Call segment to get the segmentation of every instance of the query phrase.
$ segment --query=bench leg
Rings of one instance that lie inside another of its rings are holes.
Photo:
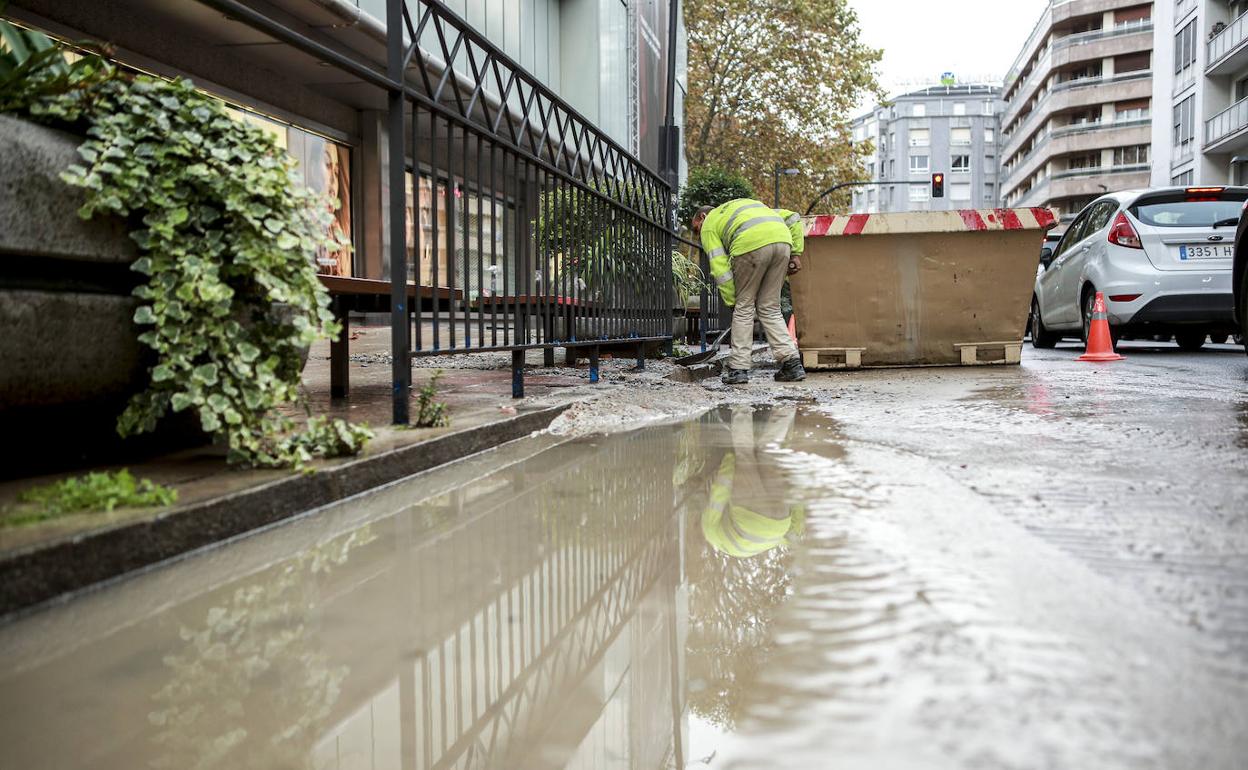
[[[590,347],[589,352],[589,380],[591,384],[597,384],[599,381],[599,346],[595,345]]]
[[[349,393],[349,341],[351,332],[349,314],[341,297],[333,297],[331,307],[335,317],[342,327],[338,338],[330,342],[330,358],[331,398],[346,398]]]

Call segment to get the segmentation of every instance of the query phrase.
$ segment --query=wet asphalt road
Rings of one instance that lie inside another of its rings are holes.
[[[1248,764],[1248,358],[1230,347],[1194,354],[1127,343],[1126,362],[1080,365],[1073,346],[1042,352],[1025,348],[1023,366],[823,373],[757,410],[741,403],[694,419],[611,436],[536,437],[397,483],[44,610],[0,630],[0,768],[444,768],[734,768],[1233,769]],[[761,371],[751,391],[774,396]]]
[[[832,380],[844,386],[819,412],[832,419],[846,454],[833,463],[799,451],[792,461],[804,477],[818,479],[810,539],[798,558],[795,598],[776,622],[777,662],[787,673],[760,695],[753,722],[718,755],[731,767],[816,765],[837,754],[836,767],[1069,767],[1244,768],[1248,756],[1248,357],[1229,345],[1187,355],[1172,345],[1123,344],[1126,361],[1110,365],[1078,364],[1073,344],[1049,352],[1026,347],[1022,368],[866,372]]]

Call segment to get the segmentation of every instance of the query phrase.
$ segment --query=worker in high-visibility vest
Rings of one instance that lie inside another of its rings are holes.
[[[756,200],[736,199],[715,207],[703,207],[692,217],[691,228],[699,237],[710,261],[711,272],[724,302],[734,308],[731,333],[732,351],[722,379],[727,384],[747,384],[750,367],[754,317],[758,316],[780,370],[775,376],[776,381],[788,382],[806,379],[797,347],[789,335],[780,310],[780,297],[785,278],[801,270],[800,256],[794,258],[792,226],[774,210]]]
[[[733,408],[728,424],[731,448],[722,459],[713,479],[708,502],[701,515],[701,528],[706,541],[718,551],[737,558],[749,558],[789,543],[804,532],[805,506],[786,498],[788,486],[783,470],[772,454],[788,440],[795,420],[795,411],[791,409],[775,409],[758,416],[752,408]]]

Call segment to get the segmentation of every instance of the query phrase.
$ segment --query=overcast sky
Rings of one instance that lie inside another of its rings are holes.
[[[879,69],[880,79],[890,96],[938,83],[941,73],[951,71],[963,82],[1000,83],[1047,4],[1047,0],[849,0],[849,4],[857,11],[865,44],[884,50],[884,57]],[[866,101],[854,115],[861,114],[874,106]]]

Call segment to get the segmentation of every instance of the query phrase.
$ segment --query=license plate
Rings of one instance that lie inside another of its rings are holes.
[[[1179,256],[1180,260],[1213,259],[1231,259],[1234,255],[1234,247],[1230,243],[1220,245],[1184,245],[1178,247]]]

